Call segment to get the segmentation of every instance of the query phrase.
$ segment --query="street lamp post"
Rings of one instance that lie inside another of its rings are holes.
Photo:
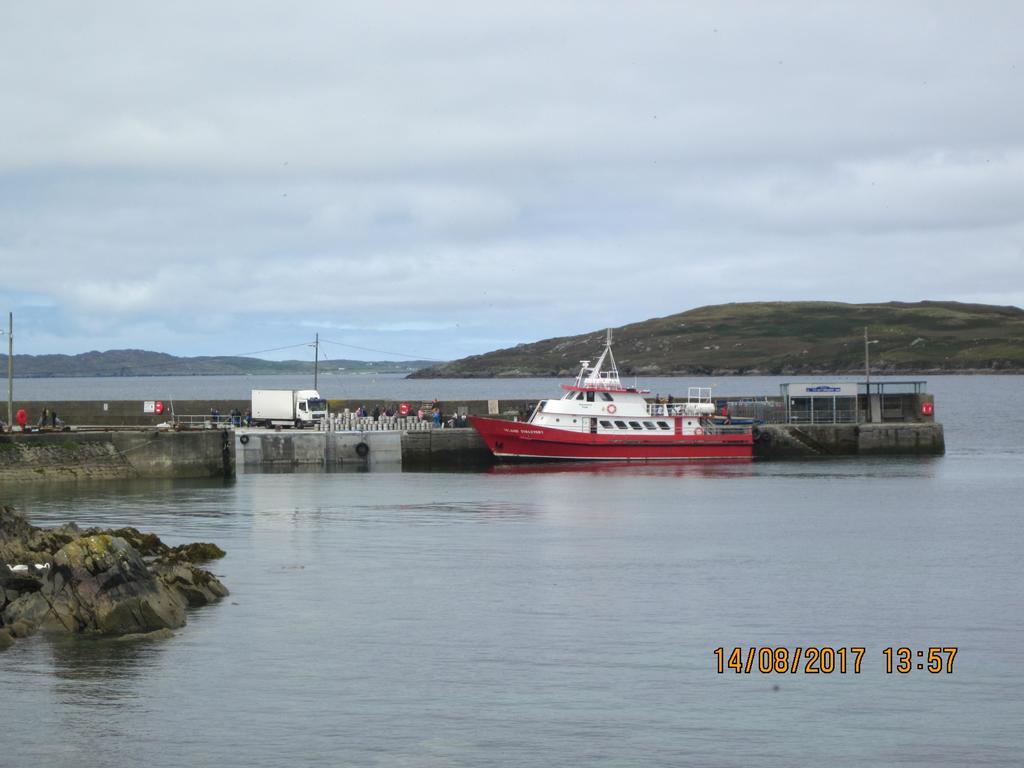
[[[317,331],[314,344],[310,345],[315,349],[314,378],[314,389],[318,391],[318,378],[319,356],[319,334]]]
[[[870,381],[869,345],[878,343],[878,340],[868,340],[868,329],[865,325],[864,330],[865,369],[866,383],[866,391],[868,414],[868,420],[871,421],[871,404]]]
[[[8,396],[7,400],[8,420],[7,419],[8,429],[12,429],[13,425],[13,312],[9,312],[9,327],[7,332],[8,340],[8,353],[7,358],[8,366]]]

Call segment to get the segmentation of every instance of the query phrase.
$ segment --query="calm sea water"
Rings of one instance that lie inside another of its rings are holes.
[[[131,524],[156,531],[169,541],[213,540],[229,551],[213,568],[233,590],[226,602],[189,614],[189,624],[166,642],[24,640],[0,657],[0,765],[442,766],[1019,765],[1024,751],[1024,665],[1020,662],[1024,471],[1024,377],[942,377],[930,381],[946,431],[948,454],[943,458],[608,467],[551,465],[476,473],[358,472],[242,475],[235,483],[134,483],[5,489],[2,493],[39,523]],[[717,674],[716,646],[865,646],[861,674]],[[953,674],[885,674],[883,647],[957,646]]]

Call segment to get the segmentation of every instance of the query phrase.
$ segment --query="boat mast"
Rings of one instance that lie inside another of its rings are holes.
[[[575,385],[582,387],[588,386],[604,386],[608,385],[619,386],[617,366],[611,350],[612,334],[612,329],[607,329],[606,346],[604,350],[593,367],[589,367],[589,361],[581,361],[582,368]],[[607,359],[610,365],[608,374],[602,374],[602,367]]]

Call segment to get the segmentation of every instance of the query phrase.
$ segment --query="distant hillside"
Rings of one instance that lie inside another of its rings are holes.
[[[16,377],[29,378],[82,376],[87,377],[193,375],[269,374],[299,374],[312,373],[314,365],[313,361],[269,361],[246,357],[178,357],[167,354],[140,350],[113,350],[104,352],[94,351],[76,355],[14,355],[14,372]],[[322,374],[375,372],[382,373],[408,373],[429,364],[425,361],[373,362],[346,360],[320,360],[319,369]],[[7,355],[0,355],[0,376],[6,375]]]
[[[1024,312],[1021,308],[930,301],[917,303],[851,304],[824,302],[741,303],[703,307],[614,329],[613,348],[621,373],[631,375],[780,375],[861,373],[864,369],[864,326],[875,343],[869,348],[873,373],[1024,372]],[[409,378],[556,376],[575,375],[582,359],[594,360],[604,347],[604,328],[583,335],[550,339],[420,369]]]

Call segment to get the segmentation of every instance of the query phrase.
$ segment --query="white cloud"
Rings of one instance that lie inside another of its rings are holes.
[[[1024,108],[1018,95],[1024,56],[1017,34],[1024,11],[1016,5],[832,4],[517,3],[509,6],[463,2],[369,4],[127,3],[70,6],[43,0],[4,7],[0,21],[6,120],[0,121],[0,268],[18,291],[9,301],[31,319],[23,339],[41,351],[77,351],[85,327],[98,348],[133,342],[185,353],[279,346],[321,325],[388,349],[387,339],[428,341],[440,356],[482,351],[496,339],[520,341],[634,321],[719,301],[802,298],[1020,300],[1010,286],[1024,284],[1022,200],[1024,180]],[[27,312],[41,301],[55,311]]]

